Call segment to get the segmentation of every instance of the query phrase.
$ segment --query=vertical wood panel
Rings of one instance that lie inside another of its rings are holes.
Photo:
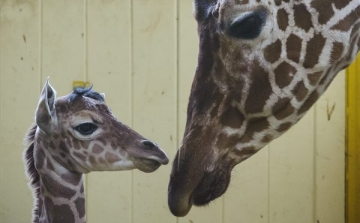
[[[85,33],[84,26],[85,16],[84,1],[62,0],[46,0],[42,2],[42,35],[41,40],[42,64],[42,85],[47,77],[50,76],[50,81],[57,91],[58,96],[68,94],[72,91],[72,82],[75,80],[84,80],[85,76],[85,48],[84,43]]]
[[[268,223],[268,158],[269,148],[266,146],[251,158],[236,166],[233,171],[231,183],[228,190],[225,195],[224,214],[224,223],[242,222],[245,218],[247,222],[256,223]]]
[[[145,136],[156,142],[166,151],[170,158],[174,156],[174,151],[173,149],[176,145],[176,74],[175,48],[176,44],[174,35],[175,23],[175,1],[165,0],[137,0],[133,2],[133,15],[132,19],[133,25],[133,128]],[[167,206],[167,186],[169,178],[169,174],[171,166],[167,165],[159,168],[156,172],[149,174],[143,173],[139,171],[134,171],[133,198],[134,196],[133,217],[133,222],[151,223],[154,222],[175,222],[175,218],[170,213]]]
[[[108,0],[106,1],[87,1],[87,8],[86,33],[85,37],[87,44],[87,62],[88,80],[93,84],[96,91],[105,92],[107,105],[111,108],[117,118],[122,122],[128,125],[131,125],[131,72],[130,68],[131,62],[131,27],[130,18],[131,12],[130,1],[120,1]],[[132,192],[132,171],[123,171],[121,172],[101,172],[91,173],[87,175],[87,195],[86,199],[87,207],[87,222],[91,223],[104,222],[108,223],[117,222],[130,223],[132,219],[131,211],[133,203],[131,194]]]
[[[0,205],[0,222],[29,222],[31,218],[32,206],[32,196],[27,185],[28,181],[25,177],[22,159],[22,153],[24,150],[23,139],[26,132],[34,120],[34,112],[38,101],[39,91],[39,45],[38,40],[39,36],[39,4],[37,0],[27,1],[0,1],[1,11],[0,25],[1,31],[0,51],[1,65],[0,73],[1,77],[0,88],[0,111],[0,131],[1,135],[0,142],[0,154],[1,158],[0,169],[0,192],[1,196]]]
[[[314,171],[316,175],[315,196],[316,194],[315,206],[316,214],[315,218],[316,222],[345,223],[345,178],[344,180],[345,167],[345,91],[339,89],[345,89],[345,75],[344,71],[337,76],[324,94],[316,104],[316,129],[315,133],[316,141],[316,163]]]
[[[269,145],[270,149],[269,183],[269,223],[286,223],[290,222],[295,223],[313,222],[314,210],[314,155],[315,151],[314,144],[314,125],[315,123],[314,110],[312,107],[308,112],[297,124],[281,137],[275,140]]]

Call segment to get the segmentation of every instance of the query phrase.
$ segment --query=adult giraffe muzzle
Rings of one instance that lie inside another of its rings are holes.
[[[187,114],[187,121],[182,145],[179,149],[174,160],[168,190],[168,202],[171,212],[177,216],[185,216],[193,205],[204,205],[225,193],[230,181],[230,177],[233,167],[253,155],[271,141],[281,135],[300,120],[327,88],[337,73],[349,65],[356,56],[360,47],[360,0],[354,0],[259,0],[194,0],[194,12],[198,25],[198,33],[200,40],[198,64],[190,95]]]

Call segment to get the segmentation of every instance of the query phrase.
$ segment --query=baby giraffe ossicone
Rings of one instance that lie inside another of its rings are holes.
[[[59,222],[58,223],[86,222],[85,207],[85,200],[83,180],[83,174],[92,171],[109,171],[130,170],[136,168],[144,172],[153,172],[162,164],[168,164],[168,157],[159,147],[116,119],[105,103],[104,95],[87,88],[76,88],[71,94],[56,99],[56,92],[47,80],[42,90],[35,116],[35,123],[30,129],[26,136],[27,148],[24,152],[24,160],[26,164],[26,172],[30,181],[30,187],[34,193],[33,223]]]

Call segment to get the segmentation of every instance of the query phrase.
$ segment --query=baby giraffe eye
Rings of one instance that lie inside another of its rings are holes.
[[[98,126],[94,125],[96,124],[90,123],[83,123],[75,127],[74,128],[74,129],[83,135],[89,135],[96,131],[98,127]]]
[[[260,34],[265,23],[266,19],[266,11],[264,10],[258,10],[260,11],[253,12],[233,22],[230,26],[228,30],[229,35],[240,39],[248,39],[248,40],[257,38]]]

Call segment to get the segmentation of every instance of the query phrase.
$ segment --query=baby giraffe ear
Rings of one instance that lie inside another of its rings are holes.
[[[49,79],[48,77],[40,95],[38,106],[36,112],[36,123],[39,127],[40,129],[46,133],[50,132],[52,129],[52,123],[56,122],[55,107],[56,90],[49,84]]]

